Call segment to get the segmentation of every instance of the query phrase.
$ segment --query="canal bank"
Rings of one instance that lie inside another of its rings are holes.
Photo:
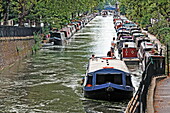
[[[35,40],[33,36],[30,36],[26,37],[1,37],[0,40],[0,47],[1,45],[0,52],[0,70],[1,70],[6,67],[8,67],[8,66],[13,64],[17,61],[22,59],[32,54],[33,52],[33,47],[35,44]]]

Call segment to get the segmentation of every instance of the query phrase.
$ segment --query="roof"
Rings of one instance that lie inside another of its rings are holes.
[[[104,10],[115,10],[116,8],[115,7],[110,5],[106,5],[104,8]]]
[[[142,42],[141,45],[141,47],[145,48],[143,49],[151,48],[155,48],[154,44],[151,42]]]
[[[123,44],[123,48],[127,48],[124,46],[127,45],[129,49],[130,48],[136,48],[136,44],[133,42],[124,42]]]
[[[113,59],[110,57],[102,57],[104,58],[100,57],[101,58],[97,57],[93,58],[95,59],[90,59],[89,64],[88,73],[92,72],[106,68],[111,68],[116,69],[129,73],[129,71],[125,63],[123,63],[125,62],[118,59]]]
[[[138,26],[136,24],[132,23],[127,23],[122,25],[125,27],[133,27]]]
[[[133,36],[138,36],[138,35],[142,36],[146,36],[142,33],[134,33]]]

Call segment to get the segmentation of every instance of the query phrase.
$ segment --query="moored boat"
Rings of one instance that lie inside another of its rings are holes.
[[[133,96],[134,88],[132,84],[131,77],[131,76],[127,67],[123,61],[109,57],[93,57],[95,58],[90,58],[86,74],[83,85],[84,96],[88,98],[97,99],[112,100],[116,100],[129,99]]]
[[[125,64],[130,64],[128,65],[133,64],[138,64],[139,62],[139,60],[137,56],[137,48],[135,43],[133,42],[124,42],[123,44],[121,56],[121,59],[127,63]]]
[[[50,32],[50,37],[49,41],[50,43],[53,42],[55,46],[56,45],[62,45],[66,40],[66,38],[64,32]]]

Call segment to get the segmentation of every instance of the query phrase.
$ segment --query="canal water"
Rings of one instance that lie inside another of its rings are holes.
[[[120,113],[124,111],[127,105],[128,101],[123,101],[119,102],[96,100],[84,98],[82,92],[82,87],[80,84],[81,78],[85,75],[86,67],[88,62],[88,58],[93,54],[97,56],[106,56],[106,55],[110,48],[110,44],[113,36],[116,36],[116,34],[112,20],[113,20],[113,16],[107,17],[96,16],[88,25],[82,29],[75,34],[65,45],[61,46],[45,46],[35,55],[22,61],[17,62],[16,64],[5,70],[0,73],[0,112],[27,113],[63,113]],[[134,86],[137,87],[141,77],[137,74],[141,72],[134,66],[131,70],[137,75],[133,77]]]

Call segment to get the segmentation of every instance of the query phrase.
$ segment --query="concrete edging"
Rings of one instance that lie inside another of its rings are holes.
[[[162,75],[164,76],[160,76],[152,78],[151,84],[150,84],[147,96],[147,108],[146,112],[149,113],[154,113],[154,96],[156,87],[156,83],[158,79],[163,79],[167,77],[166,75]]]

